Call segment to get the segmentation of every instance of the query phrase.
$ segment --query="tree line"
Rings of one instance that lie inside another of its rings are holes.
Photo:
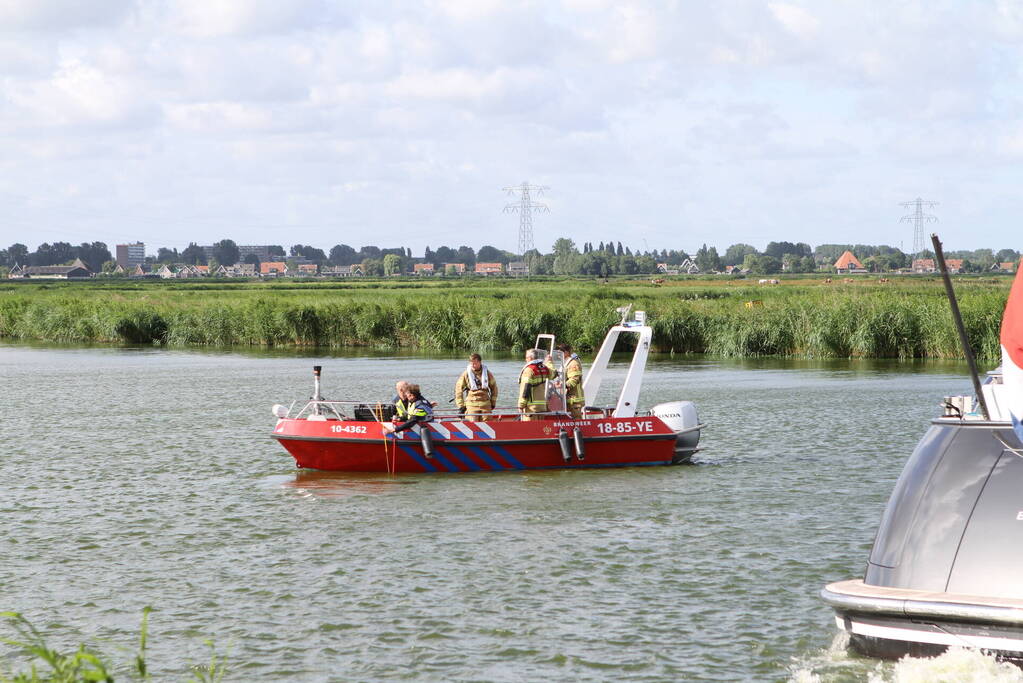
[[[602,276],[658,273],[658,265],[689,270],[693,264],[702,273],[721,272],[729,266],[755,274],[827,272],[844,251],[851,251],[871,272],[889,272],[912,266],[913,256],[889,245],[823,244],[813,248],[808,243],[780,241],[769,243],[763,251],[744,243],[731,244],[722,255],[715,247],[704,244],[692,254],[676,249],[635,250],[619,241],[584,242],[581,247],[569,238],[558,238],[548,254],[534,248],[521,255],[485,245],[476,250],[469,246],[426,248],[422,257],[415,257],[408,247],[362,246],[358,249],[346,244],[337,244],[327,251],[311,245],[294,244],[287,250],[281,245],[267,245],[271,260],[311,263],[321,266],[349,266],[360,264],[365,275],[392,275],[410,271],[414,263],[430,263],[440,273],[445,264],[463,264],[469,270],[477,263],[502,263],[525,261],[533,275],[577,275]],[[93,272],[111,271],[115,263],[106,243],[96,241],[76,246],[66,242],[42,243],[32,252],[25,244],[16,243],[0,251],[0,267],[10,268],[17,264],[41,266],[66,264],[80,258]],[[212,245],[212,253],[193,242],[179,252],[176,248],[160,247],[145,259],[152,267],[161,264],[233,264],[241,262],[259,264],[259,259],[254,253],[242,258],[236,242],[225,238]],[[984,272],[995,264],[1018,261],[1021,253],[1012,249],[979,249],[946,252],[947,258],[962,259],[965,272]],[[933,258],[933,254],[926,250],[917,257]]]

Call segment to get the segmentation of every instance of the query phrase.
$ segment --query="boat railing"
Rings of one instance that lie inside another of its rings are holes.
[[[325,400],[309,400],[292,416],[295,403],[290,406],[285,414],[280,416],[292,419],[377,421],[389,422],[394,415],[393,406],[390,402],[347,401]],[[454,408],[435,408],[434,413],[434,421],[458,421],[466,419],[466,415]],[[498,408],[487,414],[489,419],[506,420],[521,418],[522,414],[516,409]],[[570,418],[570,413],[563,411],[548,411],[529,414],[531,418],[547,419]]]

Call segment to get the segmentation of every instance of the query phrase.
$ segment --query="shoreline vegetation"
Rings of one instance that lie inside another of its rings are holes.
[[[150,681],[154,678],[147,661],[148,622],[152,607],[144,607],[142,617],[138,647],[129,664],[117,663],[96,646],[81,644],[74,650],[55,648],[29,620],[18,612],[0,612],[0,616],[9,631],[14,631],[14,637],[0,637],[0,642],[14,649],[15,658],[28,666],[27,670],[9,674],[0,669],[0,683],[77,683],[85,681],[111,683],[123,674],[136,681]],[[191,665],[188,683],[217,683],[223,680],[227,669],[227,653],[218,653],[212,640],[205,640],[211,654],[207,664]]]
[[[751,279],[667,278],[662,282],[634,279],[427,280],[397,279],[322,282],[189,281],[23,282],[0,284],[0,339],[65,343],[157,344],[172,347],[207,346],[318,347],[396,347],[427,351],[520,351],[532,345],[536,333],[549,332],[571,341],[579,351],[594,351],[617,318],[615,307],[629,305],[646,312],[654,330],[653,351],[731,357],[790,356],[813,358],[920,358],[959,359],[963,357],[940,279],[933,276],[831,278],[803,276],[762,285]],[[1000,359],[999,329],[1012,277],[955,277],[956,292],[974,351],[981,360]]]

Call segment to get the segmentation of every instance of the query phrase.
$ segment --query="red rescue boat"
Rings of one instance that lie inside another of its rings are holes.
[[[650,411],[638,412],[636,408],[652,332],[642,311],[636,312],[634,320],[625,321],[629,310],[624,308],[622,322],[609,331],[582,385],[586,398],[596,398],[616,342],[622,334],[638,335],[632,362],[615,406],[585,408],[582,419],[575,419],[563,409],[564,401],[559,381],[548,382],[548,412],[531,416],[527,422],[515,411],[496,411],[487,421],[473,422],[451,412],[437,411],[433,421],[396,434],[386,433],[382,425],[390,418],[392,405],[378,403],[321,400],[319,388],[319,367],[314,369],[315,397],[291,417],[291,409],[276,404],[273,410],[278,419],[272,434],[294,458],[298,467],[331,471],[404,473],[469,472],[534,469],[668,465],[688,462],[697,449],[702,427],[691,401],[677,401],[654,406]],[[549,345],[549,359],[563,378],[565,360],[555,348],[553,335],[539,335],[536,346]]]

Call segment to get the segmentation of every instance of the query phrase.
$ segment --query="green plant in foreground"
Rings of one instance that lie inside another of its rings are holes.
[[[81,644],[73,653],[64,653],[50,647],[41,633],[22,615],[16,612],[1,612],[0,616],[16,634],[16,638],[0,637],[0,641],[15,648],[30,660],[28,670],[10,675],[0,671],[0,683],[111,683],[115,680],[111,671],[114,667],[99,653]],[[215,683],[223,680],[226,670],[227,655],[218,655],[212,641],[207,639],[206,644],[211,651],[209,664],[191,666],[192,676],[188,679],[189,683]],[[151,677],[146,660],[146,652],[148,633],[148,618],[152,608],[147,606],[143,610],[138,649],[128,672],[132,680],[150,681]]]

